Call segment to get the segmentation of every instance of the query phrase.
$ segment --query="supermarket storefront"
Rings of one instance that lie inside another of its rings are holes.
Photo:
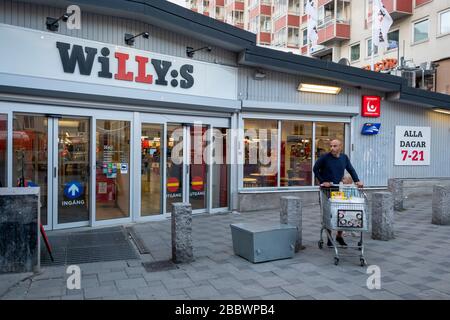
[[[195,213],[228,211],[230,207],[230,170],[226,162],[228,148],[225,142],[236,104],[237,68],[214,65],[183,58],[164,55],[12,26],[0,25],[0,41],[11,45],[0,53],[2,77],[9,77],[10,83],[26,82],[43,93],[45,88],[60,89],[59,98],[52,94],[35,97],[16,95],[13,101],[0,101],[0,129],[1,133],[0,156],[0,182],[2,186],[41,186],[41,222],[49,229],[104,225],[159,219],[168,215],[174,202],[190,202]],[[212,164],[212,153],[206,149],[206,141],[213,141],[222,149],[222,161]],[[80,100],[67,101],[63,95],[73,95],[75,89]],[[149,106],[135,106],[137,98],[145,99]],[[129,103],[112,103],[116,95]],[[168,108],[152,107],[150,99],[157,105],[169,104]],[[96,94],[96,102],[85,98]],[[173,104],[164,99],[176,100]],[[194,147],[201,151],[194,153]]]

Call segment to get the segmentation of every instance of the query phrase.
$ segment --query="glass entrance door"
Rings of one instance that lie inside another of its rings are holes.
[[[90,118],[63,117],[34,114],[14,113],[13,118],[13,180],[16,187],[40,187],[41,215],[41,223],[48,229],[55,229],[65,227],[88,225],[90,217],[90,204],[89,197],[90,191],[89,182],[90,172],[89,168],[90,160],[89,146],[90,138]]]
[[[204,210],[207,208],[208,166],[205,159],[206,139],[206,132],[208,128],[207,126],[194,124],[188,126],[186,133],[189,137],[188,141],[187,150],[189,150],[188,157],[188,167],[186,179],[188,182],[188,202],[191,203],[192,210]]]
[[[192,124],[167,124],[166,167],[166,212],[171,212],[173,203],[178,202],[187,202],[191,203],[192,209],[198,212],[206,210],[208,201],[207,193],[208,167],[205,157],[206,139],[206,132],[209,126]]]
[[[163,194],[162,181],[164,147],[163,130],[163,125],[159,124],[142,123],[141,128],[141,217],[157,215],[162,214],[162,198]]]
[[[35,115],[20,113],[13,113],[13,185],[16,187],[40,187],[41,217],[41,224],[48,228],[52,228],[52,222],[51,215],[52,211],[51,198],[51,178],[53,176],[48,174],[52,172],[51,153],[53,151],[49,147],[49,136],[51,133],[53,122],[43,115]]]
[[[65,118],[55,119],[55,131],[57,135],[57,154],[54,155],[55,160],[57,192],[57,211],[55,224],[59,226],[63,224],[78,224],[84,222],[84,226],[88,224],[90,216],[90,118]]]

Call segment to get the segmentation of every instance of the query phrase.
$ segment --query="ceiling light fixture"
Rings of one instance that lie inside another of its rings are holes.
[[[432,109],[436,112],[447,114],[450,115],[450,109],[434,108]]]
[[[335,94],[335,95],[340,93],[341,89],[340,87],[321,85],[309,84],[301,83],[298,87],[298,91],[307,92],[318,93],[331,94]]]

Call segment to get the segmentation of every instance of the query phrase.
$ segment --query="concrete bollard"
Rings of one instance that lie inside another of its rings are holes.
[[[439,185],[435,185],[433,189],[432,204],[432,224],[439,225],[450,225],[450,186]]]
[[[280,212],[280,224],[289,224],[297,227],[297,237],[295,247],[295,252],[297,252],[302,249],[303,249],[302,244],[302,209],[301,200],[299,197],[288,196],[281,197],[280,202],[281,211]]]
[[[386,241],[394,238],[394,220],[393,199],[393,195],[389,192],[376,192],[372,194],[372,238],[376,240],[381,240]]]
[[[193,255],[192,234],[192,209],[190,203],[173,203],[172,206],[171,229],[172,237],[172,258],[173,262],[178,263],[185,263],[192,262],[194,259]]]
[[[404,208],[403,202],[404,200],[404,184],[402,179],[394,178],[390,178],[392,179],[388,179],[388,188],[389,192],[391,192],[393,196],[393,202],[394,210],[399,211],[403,210]]]

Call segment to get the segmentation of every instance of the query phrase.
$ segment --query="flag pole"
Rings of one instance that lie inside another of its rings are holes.
[[[374,34],[375,20],[374,22],[375,17],[374,13],[375,7],[375,0],[373,0],[372,3],[372,23],[371,48],[371,71],[374,71]]]

